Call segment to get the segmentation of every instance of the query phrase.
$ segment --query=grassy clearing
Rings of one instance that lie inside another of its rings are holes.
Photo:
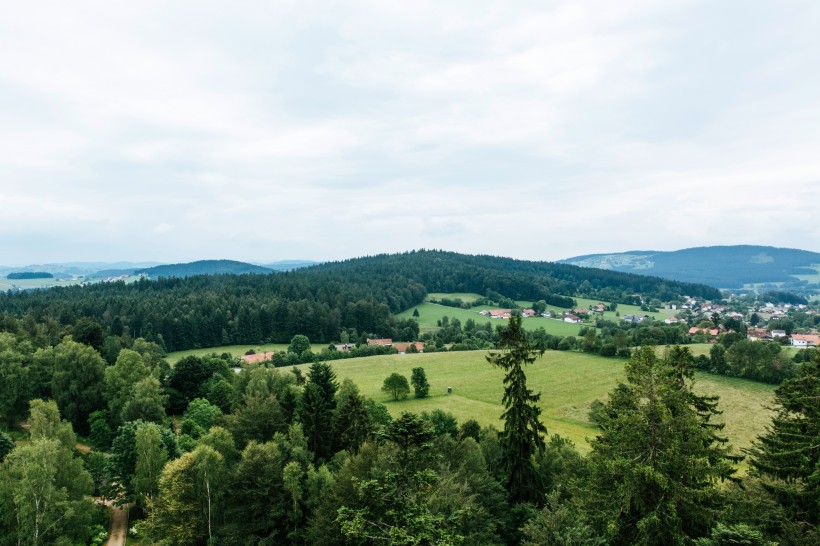
[[[435,333],[438,329],[437,323],[442,317],[457,318],[463,323],[468,319],[472,319],[479,324],[487,322],[495,324],[503,324],[503,320],[484,317],[477,313],[483,309],[492,308],[483,306],[474,307],[469,310],[443,306],[426,301],[421,304],[405,311],[396,316],[402,319],[412,318],[414,310],[418,310],[420,315],[418,319],[421,333]],[[565,323],[558,319],[539,317],[533,317],[525,320],[523,324],[526,329],[536,329],[542,326],[548,334],[565,336],[577,336],[580,325]],[[637,306],[619,304],[616,311],[605,311],[603,317],[618,323],[623,316],[633,314],[646,314],[662,321],[679,311],[664,309],[654,313],[644,312]],[[436,293],[428,295],[428,299],[459,298],[463,301],[472,302],[481,297],[477,294],[465,293]],[[579,307],[588,308],[599,303],[610,304],[606,302],[583,298],[575,298]],[[546,306],[556,317],[568,309],[553,306]],[[524,309],[530,307],[533,302],[525,301],[515,302]]]
[[[490,366],[485,359],[486,351],[393,355],[336,361],[332,365],[340,381],[348,377],[355,382],[364,394],[386,404],[392,415],[396,415],[403,411],[419,412],[439,408],[453,413],[460,422],[472,418],[485,425],[503,426],[500,417],[502,412],[503,372]],[[591,403],[596,400],[605,400],[618,381],[623,379],[623,360],[578,353],[549,351],[527,369],[528,385],[541,393],[542,418],[549,431],[570,438],[583,453],[589,450],[587,439],[596,435],[596,430],[589,421],[588,414]],[[696,389],[700,392],[720,395],[727,435],[736,448],[747,447],[770,421],[770,412],[766,408],[771,402],[774,387],[745,380],[697,373]],[[380,390],[384,380],[390,373],[397,372],[410,378],[412,367],[424,367],[431,386],[430,399],[393,401]],[[447,387],[453,387],[453,394],[447,395]]]
[[[490,319],[477,313],[485,307],[475,307],[469,310],[455,308],[426,302],[401,313],[397,316],[402,319],[413,318],[412,314],[414,309],[418,309],[419,313],[418,321],[421,333],[434,332],[438,331],[437,321],[446,316],[450,318],[458,318],[463,326],[467,319],[471,319],[478,324],[489,323],[496,325],[502,325],[507,323],[502,319]],[[535,329],[542,326],[549,334],[565,336],[577,336],[580,325],[576,324],[565,323],[559,320],[540,317],[525,318],[522,323],[525,329]]]
[[[475,293],[428,293],[426,300],[427,301],[434,299],[459,299],[467,303],[472,303],[483,297],[479,294]]]
[[[253,349],[256,353],[275,351],[287,351],[288,344],[263,344],[254,346],[248,345],[231,345],[207,348],[173,352],[167,354],[166,359],[173,367],[179,360],[188,356],[196,356],[201,357],[213,354],[220,355],[224,353],[228,353],[235,357],[240,357],[246,353],[249,349]],[[311,347],[314,352],[319,352],[325,345]]]

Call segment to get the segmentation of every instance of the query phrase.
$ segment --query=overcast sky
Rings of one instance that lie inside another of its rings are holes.
[[[608,1],[593,2],[375,1],[87,2],[5,2],[0,23],[0,265],[85,260],[179,262],[220,257],[259,262],[283,259],[336,259],[425,247],[549,261],[587,253],[645,249],[668,250],[714,244],[762,244],[820,250],[820,2]]]

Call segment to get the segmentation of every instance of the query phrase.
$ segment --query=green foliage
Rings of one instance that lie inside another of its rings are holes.
[[[120,426],[112,443],[108,466],[111,479],[111,486],[107,494],[110,499],[122,504],[133,501],[136,495],[135,478],[138,457],[137,442],[137,431],[147,424],[141,421],[132,421]],[[173,431],[164,427],[158,427],[162,438],[162,446],[170,459],[180,456],[180,447],[177,442],[177,438]]]
[[[446,412],[440,409],[435,409],[430,412],[422,412],[421,417],[430,422],[435,436],[447,435],[455,439],[458,434],[458,424],[456,419],[452,413]]]
[[[285,431],[287,426],[281,407],[276,397],[272,394],[266,395],[259,393],[245,396],[244,403],[232,414],[225,417],[225,427],[230,430],[238,446],[243,447],[252,441],[263,442],[271,440],[276,433]]]
[[[117,358],[115,365],[106,368],[104,372],[104,395],[108,404],[109,412],[114,425],[118,426],[124,422],[123,409],[133,397],[135,386],[138,382],[148,377],[150,372],[139,353],[128,349],[123,349]]]
[[[406,399],[410,391],[410,386],[405,376],[394,372],[385,379],[382,387],[382,391],[391,396],[395,400]]]
[[[88,417],[91,413],[103,407],[103,381],[106,364],[100,355],[91,347],[66,339],[54,348],[53,373],[51,383],[51,392],[61,412],[76,428],[82,435],[89,432]]]
[[[644,347],[635,353],[626,368],[627,383],[619,385],[612,393],[599,418],[601,435],[592,441],[593,450],[588,459],[590,472],[586,504],[600,531],[605,532],[611,544],[678,544],[707,534],[716,519],[721,497],[716,482],[732,477],[734,457],[730,456],[726,440],[717,434],[722,426],[711,421],[717,413],[716,399],[694,395],[691,385],[692,373],[688,366],[688,350],[675,347],[661,360],[652,348]]]
[[[214,523],[218,518],[222,508],[221,502],[226,484],[223,457],[209,446],[199,446],[193,452],[187,453],[165,465],[158,483],[158,494],[151,507],[152,534],[155,538],[168,540],[171,544],[180,545],[203,543],[213,538],[214,530]]]
[[[533,518],[528,521],[522,529],[524,537],[522,544],[526,546],[605,546],[606,540],[596,532],[583,512],[582,508],[561,498],[559,493],[554,493],[547,498],[546,506]]]
[[[26,412],[29,400],[33,394],[33,389],[31,373],[28,365],[30,361],[33,349],[30,343],[20,342],[15,335],[0,331],[0,415],[9,426],[13,426]]]
[[[414,390],[414,396],[417,398],[426,398],[429,394],[429,390],[430,386],[425,373],[424,369],[420,367],[417,367],[412,370],[411,380],[410,380]]]
[[[307,336],[299,334],[293,337],[288,347],[287,352],[302,355],[307,351],[311,350],[310,342]]]
[[[108,420],[108,412],[104,410],[98,410],[90,414],[89,419],[89,440],[92,446],[96,449],[106,451],[110,449],[113,438],[113,432]]]
[[[189,356],[177,362],[172,371],[168,381],[168,386],[171,392],[170,403],[170,411],[174,414],[182,413],[190,401],[197,397],[204,395],[202,389],[213,377],[220,375],[227,378],[232,374],[224,360],[216,357],[207,357],[201,358],[194,356]]]
[[[784,379],[794,376],[795,372],[795,365],[785,354],[781,354],[780,348],[777,344],[754,342],[744,339],[731,345],[725,352],[725,364],[728,374],[774,384],[778,384]],[[720,366],[719,361],[717,365],[713,363],[713,367]]]
[[[190,420],[196,423],[202,429],[207,432],[218,418],[222,416],[222,411],[216,406],[212,404],[206,399],[196,398],[190,402],[183,416],[183,420]]]
[[[1,431],[0,432],[0,462],[1,464],[6,457],[15,447],[15,443],[9,435]]]
[[[750,450],[750,462],[755,474],[761,477],[762,483],[782,507],[790,520],[805,525],[807,533],[816,533],[820,524],[820,448],[820,355],[812,362],[803,364],[797,377],[785,381],[775,390],[775,405],[777,412],[768,431],[761,435]]]
[[[338,386],[335,374],[329,364],[319,362],[311,365],[299,408],[299,414],[307,441],[309,449],[315,454],[317,458],[325,460],[330,458],[335,440],[333,425],[333,415],[336,405],[336,393]]]
[[[360,447],[373,431],[373,422],[367,407],[365,398],[359,394],[358,388],[350,379],[345,379],[341,386],[337,395],[337,402],[333,417],[334,421],[333,425],[339,440],[338,448],[346,450],[352,453],[356,453]]]
[[[133,482],[135,495],[140,506],[145,506],[156,495],[162,470],[168,459],[168,453],[164,446],[161,427],[154,423],[146,423],[136,429],[134,447],[136,454],[136,462]]]
[[[504,380],[504,394],[502,399],[505,409],[501,416],[505,423],[501,439],[501,444],[505,457],[505,463],[508,474],[506,485],[512,499],[517,502],[537,501],[540,495],[532,460],[534,454],[545,449],[543,437],[548,432],[540,420],[541,411],[538,405],[540,394],[536,394],[527,388],[523,365],[532,363],[545,351],[534,348],[521,327],[521,317],[513,317],[506,328],[499,327],[500,340],[497,345],[503,352],[491,353],[486,357],[488,362],[503,369],[506,373]]]
[[[141,380],[134,385],[132,393],[122,409],[122,417],[123,421],[142,420],[148,422],[164,423],[166,420],[165,406],[170,398],[165,394],[159,381],[156,377],[150,376]]]
[[[74,456],[74,434],[70,424],[61,419],[55,403],[51,401],[34,400],[31,404],[31,441],[15,448],[6,456],[0,467],[0,544],[48,544],[63,541],[77,542],[86,540],[86,529],[91,523],[95,507],[89,497],[93,489],[93,481],[80,459]]]
[[[701,538],[696,541],[697,546],[776,546],[776,543],[770,542],[764,539],[763,533],[744,524],[739,524],[726,526],[719,522],[712,531],[708,538]]]

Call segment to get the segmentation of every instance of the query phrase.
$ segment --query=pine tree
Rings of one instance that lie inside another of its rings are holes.
[[[513,502],[533,502],[539,499],[539,490],[537,476],[532,459],[533,455],[546,449],[543,436],[547,434],[547,430],[540,420],[540,409],[537,405],[541,396],[527,388],[523,365],[533,363],[537,357],[543,355],[544,349],[535,349],[521,326],[521,317],[512,317],[507,328],[499,328],[499,338],[498,346],[503,352],[492,353],[486,357],[488,362],[505,370],[503,403],[506,408],[501,417],[505,420],[504,430],[500,436],[501,445],[504,452],[508,475],[506,486]]]
[[[758,438],[749,451],[751,455],[750,462],[754,473],[761,477],[763,485],[783,507],[786,513],[798,526],[803,527],[805,532],[819,534],[820,516],[820,353],[813,362],[804,362],[797,377],[785,381],[775,390],[775,405],[777,411],[769,431]]]
[[[688,543],[692,538],[706,535],[715,522],[720,503],[717,481],[732,478],[737,457],[730,455],[730,448],[719,432],[723,425],[711,422],[717,413],[716,398],[696,395],[693,391],[688,349],[673,348],[665,358],[658,358],[653,347],[644,347],[635,353],[626,367],[627,383],[618,385],[597,418],[602,434],[591,442],[593,450],[588,459],[590,474],[589,488],[585,493],[586,504],[600,531],[606,534],[610,545],[635,544],[652,545]]]
[[[333,413],[336,406],[335,396],[338,386],[335,374],[329,364],[318,362],[311,365],[301,401],[299,412],[308,444],[309,449],[320,459],[328,459],[332,454],[332,448],[334,444]]]

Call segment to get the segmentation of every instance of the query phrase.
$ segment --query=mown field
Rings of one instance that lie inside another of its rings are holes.
[[[460,422],[473,418],[485,425],[492,424],[501,428],[503,373],[486,362],[486,351],[393,355],[336,361],[331,363],[340,381],[348,377],[355,382],[364,394],[386,404],[392,415],[396,415],[403,411],[421,412],[439,408],[453,413]],[[605,400],[608,394],[623,377],[624,360],[580,353],[549,351],[526,370],[529,387],[542,393],[541,404],[543,420],[549,431],[570,438],[583,453],[589,450],[587,439],[595,435],[597,430],[590,423],[588,414],[591,403],[597,399]],[[769,406],[773,395],[774,386],[738,379],[699,373],[696,377],[697,392],[720,395],[727,436],[737,448],[748,447],[754,438],[763,431],[770,420]],[[393,401],[381,390],[384,379],[395,371],[409,378],[413,367],[423,367],[431,385],[430,398]],[[447,387],[453,387],[453,394],[447,394]],[[303,371],[307,371],[308,365],[302,365]]]

